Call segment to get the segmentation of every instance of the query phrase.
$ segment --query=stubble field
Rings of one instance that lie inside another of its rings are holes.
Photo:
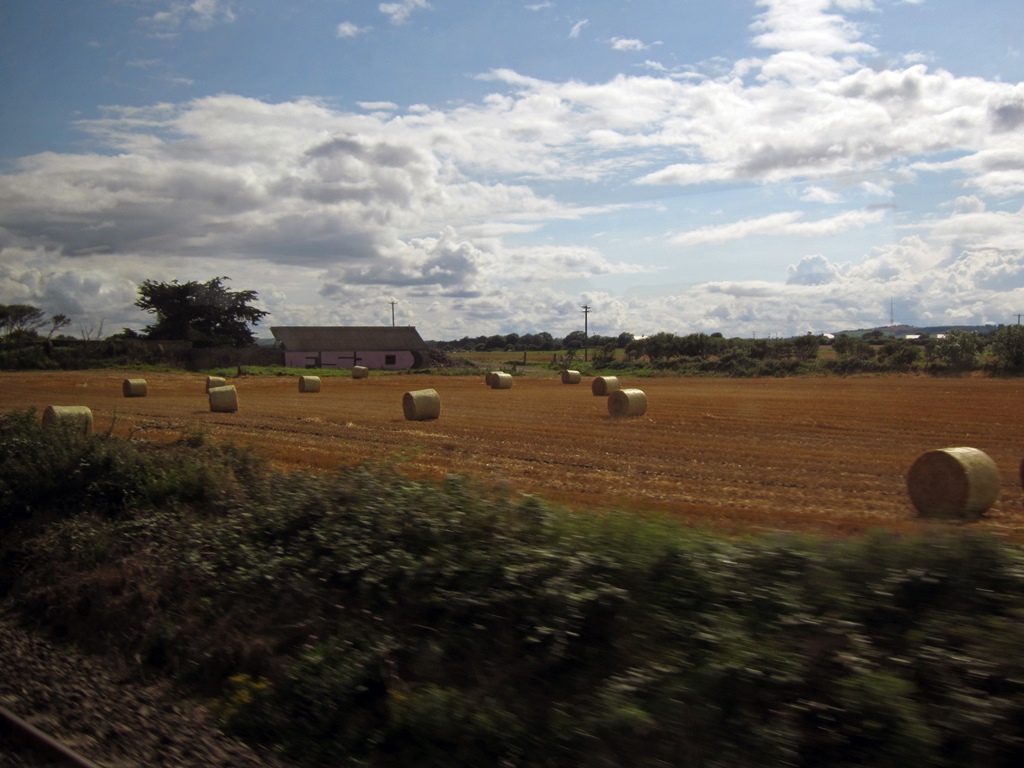
[[[1024,450],[1024,381],[975,377],[941,378],[914,376],[761,379],[621,378],[622,386],[641,388],[650,405],[644,417],[611,419],[605,398],[592,395],[589,379],[567,386],[556,376],[520,376],[510,390],[491,390],[480,376],[389,375],[360,380],[324,376],[320,393],[299,393],[296,376],[242,377],[228,381],[238,387],[237,413],[210,413],[203,374],[147,373],[148,397],[123,398],[122,381],[139,373],[107,371],[0,373],[0,410],[36,408],[40,415],[48,405],[85,405],[93,409],[96,431],[137,439],[172,441],[196,432],[248,447],[283,469],[323,471],[368,460],[391,464],[415,478],[436,478],[455,473],[510,493],[531,493],[584,512],[615,508],[666,515],[725,533],[783,530],[845,536],[879,528],[907,532],[923,528],[906,491],[905,472],[924,450],[968,445],[985,451],[999,466],[1002,482],[1000,499],[975,527],[1024,540],[1024,507],[1019,470]],[[439,420],[407,422],[401,405],[405,391],[434,388],[443,402]]]

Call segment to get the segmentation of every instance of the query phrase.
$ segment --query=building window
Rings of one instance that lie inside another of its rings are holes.
[[[387,365],[396,365],[396,355],[385,355],[384,364]]]

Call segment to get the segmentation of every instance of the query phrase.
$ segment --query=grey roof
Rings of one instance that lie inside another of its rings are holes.
[[[414,326],[391,327],[345,326],[292,326],[288,327],[271,327],[272,334],[288,351],[384,351],[426,350],[427,346]]]

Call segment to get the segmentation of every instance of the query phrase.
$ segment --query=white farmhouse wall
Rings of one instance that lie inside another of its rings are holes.
[[[325,351],[318,354],[314,352],[293,352],[285,351],[285,366],[295,368],[316,367],[318,358],[320,367],[331,368],[350,369],[357,364],[374,370],[403,370],[412,368],[415,363],[414,355],[409,351]]]

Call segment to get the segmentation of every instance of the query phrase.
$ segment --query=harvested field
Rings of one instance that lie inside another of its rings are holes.
[[[148,397],[124,399],[121,387],[127,371],[0,373],[4,410],[35,407],[40,415],[48,405],[86,405],[94,412],[94,432],[166,442],[200,430],[219,440],[248,445],[283,468],[320,471],[368,460],[393,463],[412,476],[431,479],[454,472],[511,492],[531,493],[585,511],[618,508],[672,516],[706,528],[729,532],[779,530],[844,535],[880,528],[909,532],[932,524],[918,520],[906,489],[906,472],[924,450],[957,446],[977,447],[995,460],[1001,475],[1001,497],[975,528],[994,530],[1024,541],[1024,505],[1019,475],[1024,449],[1024,380],[909,376],[733,380],[680,378],[620,379],[623,387],[641,387],[650,404],[642,418],[610,418],[605,399],[592,396],[589,378],[579,387],[565,387],[557,375],[519,378],[511,390],[485,388],[479,376],[394,375],[366,378],[326,377],[316,399],[298,394],[293,376],[231,378],[239,397],[238,413],[210,413],[203,375],[147,373]],[[436,388],[445,406],[438,420],[407,422],[402,411],[405,391]]]

